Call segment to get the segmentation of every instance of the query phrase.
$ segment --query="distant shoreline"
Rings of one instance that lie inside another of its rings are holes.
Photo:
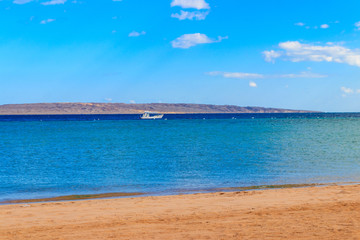
[[[276,108],[254,107],[249,106],[245,107],[230,105],[193,104],[179,103],[175,104],[167,103],[130,104],[121,103],[34,103],[30,104],[10,104],[0,105],[0,115],[78,115],[101,114],[141,114],[145,111],[157,112],[167,114],[207,114],[214,113],[212,114],[221,113],[316,113],[320,111],[297,110]]]
[[[41,113],[35,114],[37,113],[25,114],[1,114],[0,112],[0,116],[96,116],[101,115],[99,116],[116,115],[141,115],[144,113],[99,113],[81,114],[75,113],[77,114],[65,113],[64,114],[58,113]],[[326,112],[279,112],[273,113],[269,112],[263,113],[238,113],[236,112],[232,113],[214,112],[210,113],[202,112],[175,112],[177,113],[169,112],[159,112],[160,114],[173,115],[193,115],[200,114],[204,115],[209,114],[207,115],[226,114],[230,115],[235,114],[260,114],[258,115],[267,114],[294,114],[321,113],[328,113]]]

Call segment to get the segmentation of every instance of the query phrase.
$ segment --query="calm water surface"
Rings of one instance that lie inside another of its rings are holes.
[[[246,186],[268,184],[340,182],[347,181],[360,181],[360,114],[244,114],[217,114],[209,115],[198,114],[194,115],[166,115],[167,120],[152,121],[138,120],[138,115],[76,116],[0,116],[0,201],[12,199],[47,197],[72,194],[115,192],[145,192],[153,194],[167,194],[205,190],[220,187]]]

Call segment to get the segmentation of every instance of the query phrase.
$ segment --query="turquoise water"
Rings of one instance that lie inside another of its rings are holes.
[[[344,117],[344,118],[325,117],[319,118],[270,118],[254,119],[250,118],[236,119],[177,119],[165,121],[110,120],[106,121],[0,121],[0,200],[47,197],[72,194],[116,192],[143,192],[156,195],[209,190],[214,188],[271,184],[300,183],[316,183],[360,181],[360,118]]]

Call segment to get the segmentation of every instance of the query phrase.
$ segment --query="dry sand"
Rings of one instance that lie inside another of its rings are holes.
[[[290,189],[281,189],[258,191],[217,193],[135,198],[59,202],[28,204],[6,205],[0,206],[0,239],[148,239],[360,239],[360,185],[316,187]]]

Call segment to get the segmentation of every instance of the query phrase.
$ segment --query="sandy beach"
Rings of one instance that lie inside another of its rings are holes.
[[[348,185],[346,186],[332,186],[265,190],[261,191],[227,192],[169,196],[73,201],[4,205],[0,206],[0,239],[149,239],[360,239],[360,185]]]

